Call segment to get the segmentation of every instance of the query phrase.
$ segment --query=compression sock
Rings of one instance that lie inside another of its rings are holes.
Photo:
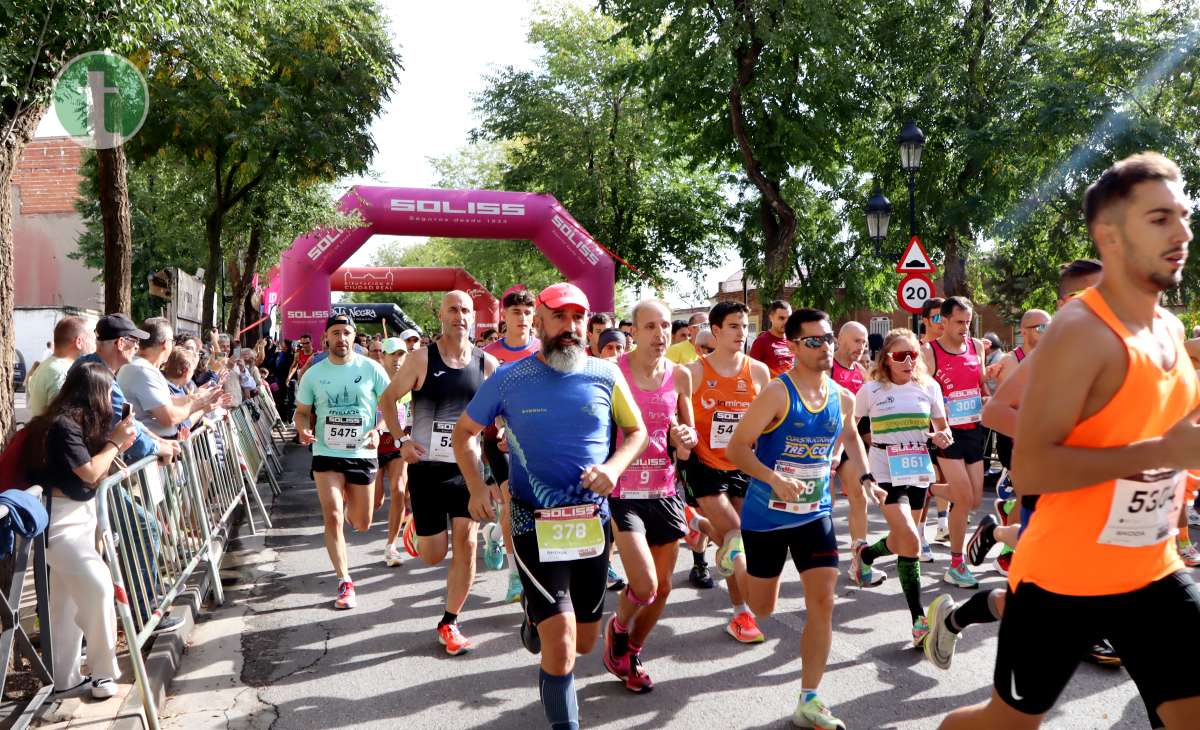
[[[862,560],[865,564],[870,565],[878,558],[893,554],[887,546],[887,540],[885,536],[863,550],[861,556]]]
[[[444,625],[455,624],[457,623],[457,618],[458,614],[447,611],[445,611],[442,620],[438,624],[439,628]]]
[[[945,627],[953,633],[959,633],[969,625],[996,622],[1001,618],[993,594],[1000,592],[995,590],[981,590],[972,595],[967,601],[957,607],[947,615],[944,621]]]
[[[629,635],[628,633],[629,627],[623,625],[614,617],[612,625],[613,631],[613,652],[614,656],[622,656],[629,652]]]
[[[579,713],[576,693],[572,673],[562,676],[552,675],[539,669],[539,689],[544,711],[551,730],[579,730]]]
[[[911,614],[914,622],[925,614],[921,604],[920,587],[920,565],[917,558],[901,556],[897,558],[897,569],[900,583]]]

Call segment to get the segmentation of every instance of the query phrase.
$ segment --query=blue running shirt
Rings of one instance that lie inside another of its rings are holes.
[[[609,518],[607,499],[579,485],[582,472],[589,466],[602,464],[610,457],[610,440],[614,428],[635,427],[641,420],[623,375],[613,363],[589,356],[581,370],[569,374],[555,370],[535,356],[505,365],[484,381],[465,411],[474,422],[487,426],[500,417],[505,421],[511,465],[509,488],[513,497],[512,528],[515,535],[534,531],[532,510],[590,503],[598,505],[603,522]]]
[[[757,439],[755,452],[759,460],[774,471],[799,478],[813,486],[812,500],[802,513],[770,508],[773,501],[771,487],[756,479],[750,480],[741,515],[741,526],[743,530],[766,531],[795,527],[815,520],[831,513],[830,473],[833,450],[843,426],[840,388],[829,378],[825,379],[827,398],[818,410],[811,410],[803,400],[789,374],[785,373],[777,378],[786,386],[789,397],[789,407],[785,416]]]

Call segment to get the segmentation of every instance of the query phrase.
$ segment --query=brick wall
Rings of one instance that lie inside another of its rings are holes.
[[[14,174],[13,183],[19,190],[20,210],[15,212],[26,215],[52,213],[74,213],[74,203],[78,196],[78,188],[82,178],[78,175],[82,148],[67,138],[44,138],[32,140],[27,146]]]

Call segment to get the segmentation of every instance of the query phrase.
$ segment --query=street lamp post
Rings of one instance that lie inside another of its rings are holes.
[[[900,149],[901,167],[908,175],[909,209],[910,238],[917,235],[915,200],[916,173],[920,169],[925,137],[914,121],[910,119],[903,127],[897,139]],[[912,317],[912,329],[914,333],[918,332],[919,322],[919,316],[915,314]]]

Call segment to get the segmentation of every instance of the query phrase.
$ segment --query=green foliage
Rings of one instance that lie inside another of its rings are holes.
[[[731,235],[724,219],[727,206],[717,177],[709,166],[699,166],[681,152],[635,73],[647,50],[626,40],[611,40],[618,28],[612,19],[569,3],[546,5],[536,12],[528,39],[544,49],[533,72],[507,67],[490,78],[488,87],[476,100],[481,123],[473,138],[508,142],[498,183],[502,188],[552,193],[595,238],[648,276],[653,285],[662,286],[669,271],[695,270],[716,264]],[[617,279],[633,281],[634,273],[618,265]]]

